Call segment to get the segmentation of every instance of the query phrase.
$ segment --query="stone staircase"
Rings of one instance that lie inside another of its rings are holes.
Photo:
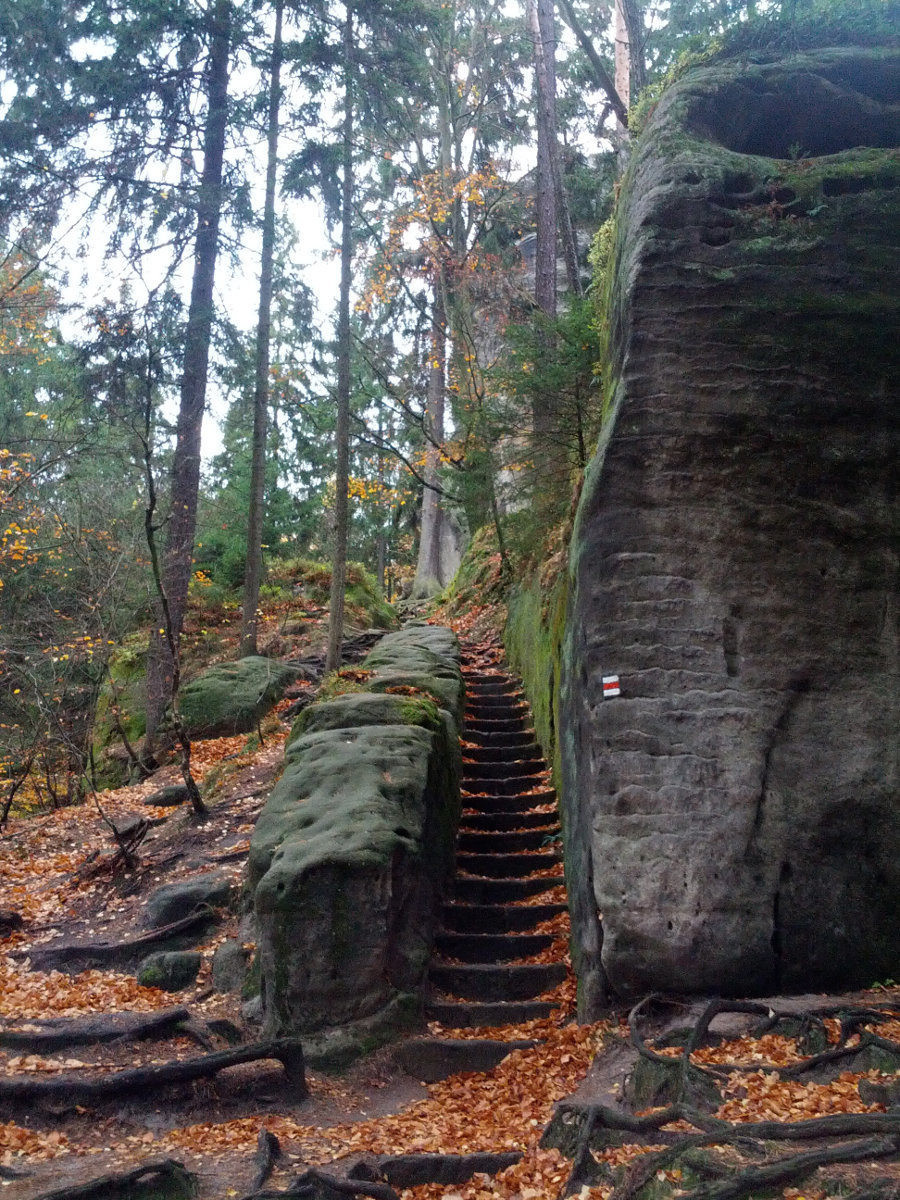
[[[548,1016],[556,1005],[539,997],[567,978],[563,962],[533,963],[525,961],[551,946],[553,935],[533,931],[538,925],[566,910],[564,902],[541,902],[540,896],[564,883],[554,791],[546,784],[546,766],[530,725],[530,711],[515,677],[490,667],[473,651],[462,659],[467,691],[464,739],[463,809],[457,846],[456,873],[452,894],[445,904],[430,971],[426,1018],[451,1029],[505,1026]],[[430,1082],[461,1070],[487,1070],[512,1050],[535,1043],[500,1038],[415,1038],[398,1048],[398,1060],[412,1075]]]

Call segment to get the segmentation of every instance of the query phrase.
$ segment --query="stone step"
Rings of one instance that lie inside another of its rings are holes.
[[[491,796],[516,796],[546,784],[546,780],[534,773],[510,777],[490,779],[464,777],[463,784],[463,791],[474,792],[484,792]]]
[[[425,1014],[427,1020],[436,1021],[448,1028],[498,1027],[549,1017],[555,1006],[549,1001],[529,1001],[482,1003],[448,1002],[435,1000],[426,1003]]]
[[[493,761],[469,762],[464,757],[463,768],[463,779],[480,784],[485,781],[492,781],[496,779],[517,779],[521,777],[535,774],[546,769],[543,758],[539,756],[534,759],[498,759]]]
[[[471,934],[495,934],[527,932],[537,925],[566,911],[568,905],[561,903],[525,905],[446,903],[442,911],[442,919],[445,930]]]
[[[511,879],[456,877],[453,890],[455,899],[463,904],[478,905],[506,905],[537,895],[566,882],[561,871],[558,876],[539,877],[532,879]]]
[[[520,879],[533,873],[560,864],[559,854],[552,849],[545,852],[529,853],[501,853],[497,854],[485,853],[478,854],[466,853],[458,853],[456,857],[456,872],[464,872],[472,876],[487,877],[499,879]]]
[[[509,696],[466,696],[466,712],[478,716],[484,715],[487,720],[496,720],[501,716],[514,716],[528,712],[528,705],[523,695],[515,693]]]
[[[553,942],[552,935],[538,934],[463,933],[442,931],[436,936],[436,947],[441,956],[459,960],[464,963],[485,964],[511,963],[547,949]]]
[[[461,819],[460,831],[494,833],[542,828],[546,833],[554,832],[559,828],[555,813],[543,813],[525,810],[520,812],[492,812],[466,815]]]
[[[464,677],[467,693],[476,694],[506,694],[514,692],[521,692],[521,684],[511,676],[507,675],[496,676],[482,675],[474,673],[464,673]]]
[[[456,965],[433,962],[429,969],[429,979],[435,987],[456,998],[490,1002],[526,1000],[534,999],[563,981],[567,977],[564,963],[542,964],[484,965]]]
[[[551,826],[547,827],[514,832],[496,831],[475,831],[467,829],[460,829],[458,840],[458,850],[464,853],[479,854],[506,854],[540,848],[551,843],[559,828]]]
[[[557,801],[554,789],[542,788],[522,795],[490,794],[469,794],[463,793],[462,802],[464,809],[474,809],[482,814],[503,813],[517,813],[526,812],[538,806],[542,807]]]
[[[464,1039],[448,1039],[417,1037],[401,1043],[394,1048],[393,1058],[404,1071],[413,1078],[425,1083],[437,1082],[460,1072],[486,1072],[497,1065],[513,1050],[534,1048],[539,1042],[531,1039],[503,1040],[474,1038]]]
[[[541,747],[532,739],[517,745],[495,745],[472,747],[465,747],[463,751],[464,761],[483,764],[491,764],[495,763],[543,760],[543,753]]]
[[[531,730],[530,716],[523,712],[511,716],[477,717],[470,714],[466,718],[464,728],[464,735],[467,739],[471,736],[477,736],[481,734],[516,733]]]
[[[467,740],[477,743],[480,750],[488,751],[505,748],[512,748],[535,744],[535,735],[533,729],[514,730],[510,731],[504,730],[474,730],[467,725],[464,736]],[[466,754],[471,753],[471,748],[466,748]]]

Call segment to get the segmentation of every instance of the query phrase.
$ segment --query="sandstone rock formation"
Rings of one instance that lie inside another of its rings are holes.
[[[574,539],[561,714],[568,865],[585,995],[595,995],[603,974],[616,993],[633,995],[652,989],[761,993],[774,988],[864,984],[896,972],[900,956],[900,822],[898,816],[897,450],[898,306],[897,286],[899,54],[894,50],[843,48],[768,60],[723,61],[693,71],[666,92],[635,150],[618,211],[610,297],[609,418],[584,488]],[[602,676],[621,677],[621,697],[603,699]]]
[[[380,694],[351,693],[303,711],[287,744],[285,771],[260,816],[251,842],[249,877],[258,927],[258,953],[264,1025],[269,1034],[302,1034],[312,1059],[335,1061],[375,1045],[417,1017],[442,883],[451,871],[459,806],[459,731],[464,695],[454,634],[440,627],[412,626],[384,638],[364,662],[375,674],[366,684]]]

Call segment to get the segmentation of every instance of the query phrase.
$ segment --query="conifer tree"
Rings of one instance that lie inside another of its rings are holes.
[[[281,88],[280,75],[283,50],[282,37],[284,1],[275,0],[275,25],[272,48],[267,121],[267,160],[262,239],[259,304],[256,339],[253,436],[249,506],[247,524],[247,548],[240,652],[242,656],[257,653],[257,611],[262,573],[262,537],[266,467],[265,463],[269,397],[270,342],[275,236],[275,218]]]

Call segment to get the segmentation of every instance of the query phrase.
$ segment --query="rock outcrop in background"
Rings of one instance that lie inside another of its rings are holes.
[[[459,811],[461,761],[459,740],[464,694],[456,637],[446,628],[414,624],[381,640],[364,662],[364,691],[353,691],[304,710],[287,742],[285,770],[259,817],[250,846],[249,879],[258,930],[258,954],[264,1027],[269,1035],[301,1035],[309,1060],[336,1064],[379,1044],[420,1016],[420,991],[430,955],[442,886],[452,870]]]
[[[584,488],[574,538],[561,715],[568,868],[585,994],[596,995],[602,975],[620,995],[657,989],[741,993],[871,982],[896,972],[900,956],[900,834],[898,830],[898,511],[896,502],[898,337],[897,258],[900,55],[894,50],[844,48],[759,61],[723,61],[694,70],[666,92],[636,149],[618,209],[610,298],[609,420]],[[621,676],[621,698],[603,699],[602,675]]]

